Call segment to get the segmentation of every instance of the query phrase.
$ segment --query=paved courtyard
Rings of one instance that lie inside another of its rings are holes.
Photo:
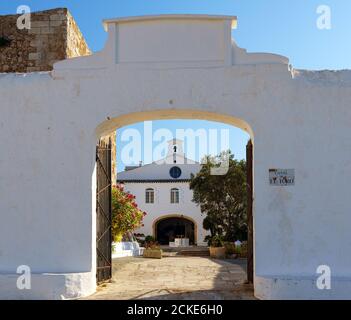
[[[160,260],[154,259],[147,259],[140,257],[132,257],[116,259],[113,260],[113,279],[111,283],[99,287],[97,292],[87,299],[96,299],[121,300],[125,299],[178,300],[225,300],[254,299],[251,286],[244,284],[246,277],[246,260],[215,260],[205,257],[176,257],[165,257]]]

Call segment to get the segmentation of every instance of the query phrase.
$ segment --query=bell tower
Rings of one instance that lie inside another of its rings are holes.
[[[184,158],[183,145],[183,140],[173,139],[169,141],[168,142],[168,150],[167,159],[172,158],[172,163],[176,164],[177,163],[179,158]]]

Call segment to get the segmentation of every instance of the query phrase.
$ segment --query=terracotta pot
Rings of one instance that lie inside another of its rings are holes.
[[[210,256],[211,258],[220,259],[225,259],[225,254],[226,252],[225,247],[210,247]]]
[[[162,253],[164,252],[160,249],[145,249],[143,253],[143,257],[146,258],[161,259],[162,257]]]

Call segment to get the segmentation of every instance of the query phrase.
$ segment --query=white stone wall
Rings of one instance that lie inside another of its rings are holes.
[[[154,235],[153,230],[153,224],[159,219],[163,217],[172,215],[188,217],[195,221],[197,229],[196,239],[198,245],[206,245],[204,239],[208,232],[202,228],[202,224],[204,217],[201,213],[200,207],[193,202],[192,203],[193,192],[189,188],[189,183],[185,182],[173,182],[169,183],[165,182],[166,183],[125,183],[125,190],[136,196],[136,201],[141,210],[147,212],[147,216],[143,219],[144,227],[134,231],[137,233],[143,233],[146,235]],[[145,190],[148,188],[152,188],[155,192],[155,200],[154,204],[145,203]],[[170,203],[170,190],[173,188],[179,188],[180,198],[179,204],[175,203],[174,204]]]
[[[53,73],[22,75],[0,75],[0,143],[1,147],[0,168],[0,297],[50,298],[55,291],[55,296],[72,297],[91,293],[95,288],[95,146],[99,136],[119,127],[143,120],[180,118],[203,119],[225,122],[239,127],[251,133],[254,144],[254,234],[256,293],[260,298],[351,298],[351,267],[350,203],[351,141],[350,137],[351,117],[351,72],[290,72],[285,61],[271,56],[266,60],[262,56],[256,61],[248,54],[246,60],[236,53],[238,48],[229,46],[234,58],[229,65],[178,63],[171,68],[167,65],[116,65],[115,41],[118,22],[109,25],[109,39],[103,52],[91,56],[60,62]],[[25,292],[17,290],[15,273],[18,265],[28,264],[39,280],[48,274],[64,276],[68,285],[55,285],[56,281],[50,281],[43,287],[34,283],[32,289]],[[295,187],[271,187],[268,182],[269,168],[294,168],[296,175]],[[315,285],[317,267],[322,264],[330,265],[335,285],[328,291],[318,290]],[[163,20],[159,20],[160,27],[148,36],[156,42]],[[178,31],[168,36],[178,40],[189,33]],[[208,20],[199,20],[198,24],[208,26]],[[199,27],[198,35],[207,40]],[[69,279],[81,279],[72,284]]]

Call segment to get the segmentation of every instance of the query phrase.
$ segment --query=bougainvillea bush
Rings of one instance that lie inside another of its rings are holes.
[[[122,185],[117,185],[112,187],[112,234],[114,242],[120,242],[122,239],[124,234],[132,231],[142,226],[143,226],[143,219],[146,213],[139,209],[135,201],[135,196],[125,191],[124,190]]]

